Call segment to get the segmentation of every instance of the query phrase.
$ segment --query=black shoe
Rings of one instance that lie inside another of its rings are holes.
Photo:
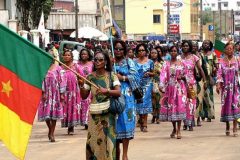
[[[183,128],[183,130],[187,130],[187,125],[184,125]]]
[[[88,131],[88,125],[86,124],[84,126],[86,131],[87,129]]]

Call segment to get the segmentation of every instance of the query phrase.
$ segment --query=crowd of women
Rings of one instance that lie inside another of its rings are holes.
[[[86,150],[86,159],[96,159],[109,160],[120,159],[120,144],[122,144],[122,159],[127,160],[129,141],[134,138],[135,127],[139,127],[141,132],[148,132],[148,115],[152,113],[152,118],[151,123],[159,123],[163,121],[168,121],[172,123],[173,129],[169,136],[173,138],[181,139],[181,126],[183,122],[183,130],[193,131],[195,126],[202,126],[201,121],[206,119],[209,123],[213,118],[215,120],[213,87],[215,84],[217,93],[221,95],[221,122],[226,122],[226,128],[225,135],[230,136],[230,122],[233,121],[233,136],[237,136],[237,121],[240,117],[240,57],[235,52],[233,43],[227,43],[224,48],[225,52],[221,59],[218,59],[216,55],[213,51],[213,45],[211,41],[205,39],[200,50],[197,43],[189,41],[184,41],[180,44],[173,44],[166,49],[158,45],[151,45],[140,42],[133,45],[127,44],[120,40],[116,40],[113,45],[113,55],[106,50],[102,50],[100,46],[96,47],[93,55],[86,49],[82,49],[79,54],[79,62],[73,63],[73,55],[71,50],[65,49],[62,57],[64,65],[60,65],[53,60],[53,62],[43,82],[42,93],[42,98],[39,106],[38,115],[39,121],[46,121],[49,130],[48,137],[50,142],[55,142],[54,133],[57,119],[61,119],[61,127],[67,127],[67,134],[73,134],[75,125],[83,125],[88,130]],[[97,106],[102,107],[109,104],[109,99],[113,97],[119,97],[122,95],[125,101],[125,109],[121,114],[117,115],[111,112],[105,110],[98,113],[91,112],[91,106]],[[136,89],[142,91],[140,98],[135,94]]]

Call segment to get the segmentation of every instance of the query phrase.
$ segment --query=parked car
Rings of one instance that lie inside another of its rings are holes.
[[[60,43],[58,53],[59,51],[59,57],[62,62],[62,57],[61,59],[64,49],[69,49],[73,51],[75,49],[77,49],[79,51],[83,48],[85,47],[85,43],[81,43],[74,41],[61,41]]]

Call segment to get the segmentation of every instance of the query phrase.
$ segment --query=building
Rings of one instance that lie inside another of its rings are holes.
[[[146,1],[138,0],[125,0],[125,12],[126,30],[126,34],[131,37],[138,40],[142,39],[149,34],[154,35],[166,35],[169,37],[174,37],[178,39],[183,38],[181,39],[186,39],[190,37],[191,33],[191,13],[190,15],[191,9],[190,0],[178,0],[170,1],[170,33],[171,34],[167,35],[167,0],[150,0]]]
[[[212,23],[214,27],[214,29],[215,35],[221,39],[226,39],[230,37],[228,36],[239,35],[240,35],[240,11],[239,13],[240,7],[240,0],[230,0],[232,1],[226,0],[212,0],[210,1],[203,1],[203,9],[205,13],[208,13],[212,15]]]
[[[15,4],[16,4],[16,0],[0,0],[0,23],[8,27],[14,31],[17,32],[18,28],[17,29],[18,25],[18,17],[16,13],[17,10]]]
[[[54,3],[52,8],[51,9],[52,12],[74,12],[74,0],[54,0]]]
[[[125,0],[111,0],[110,3],[111,3],[112,17],[117,23],[118,25],[125,34]]]
[[[54,5],[48,19],[46,28],[50,30],[51,38],[51,39],[56,41],[64,39],[68,39],[71,33],[76,29],[75,22],[75,0],[54,0]],[[78,0],[78,7],[79,11],[78,16],[78,26],[79,28],[84,27],[91,27],[100,29],[100,23],[98,19],[99,15],[97,12],[97,9],[96,0]]]

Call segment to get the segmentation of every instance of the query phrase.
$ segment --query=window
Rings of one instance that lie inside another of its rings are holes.
[[[212,7],[215,7],[215,3],[212,3]]]
[[[228,7],[228,2],[225,2],[223,3],[224,7]]]
[[[237,6],[240,7],[240,2],[237,2]]]
[[[124,10],[123,6],[114,6],[114,19],[117,20],[124,20]]]
[[[160,17],[159,13],[158,15],[153,15],[153,23],[161,23]]]
[[[114,5],[123,5],[123,0],[114,0]]]

